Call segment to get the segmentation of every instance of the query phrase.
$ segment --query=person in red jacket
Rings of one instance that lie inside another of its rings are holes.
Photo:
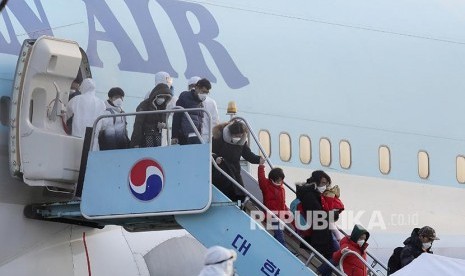
[[[366,249],[368,245],[367,241],[370,235],[368,231],[364,229],[361,225],[355,225],[350,236],[351,237],[345,237],[341,240],[340,245],[340,249],[334,253],[332,259],[333,263],[338,264],[343,254],[349,250],[353,251],[360,255],[366,261]],[[349,276],[367,276],[367,269],[363,262],[354,255],[352,254],[347,254],[343,261],[343,269],[345,273]]]
[[[341,212],[345,209],[344,205],[340,199],[340,190],[337,185],[331,188],[327,188],[325,192],[321,195],[321,199],[322,209],[329,212],[334,211],[335,218],[336,222]],[[340,233],[336,226],[335,221],[331,220],[330,219],[329,224],[333,238],[333,246],[335,251],[339,249],[339,241],[345,236],[341,233]]]
[[[285,190],[283,186],[283,182],[285,176],[281,168],[273,168],[269,173],[267,179],[265,175],[264,162],[264,158],[260,163],[258,170],[258,178],[259,186],[262,192],[264,205],[275,214],[282,219],[288,213],[289,209],[286,205],[285,200]],[[278,222],[273,219],[272,222],[274,232],[274,236],[279,242],[285,246],[284,235],[283,236],[282,226],[280,226]]]

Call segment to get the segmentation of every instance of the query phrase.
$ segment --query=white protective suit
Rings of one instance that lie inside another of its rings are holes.
[[[217,105],[215,101],[211,98],[208,95],[207,97],[203,103],[202,103],[204,108],[210,113],[211,117],[211,126],[212,130],[219,122],[219,118],[218,114]],[[208,141],[209,136],[208,136],[211,131],[211,129],[209,131],[209,117],[205,114],[204,114],[202,122],[202,127],[201,131],[202,137],[205,142]]]
[[[208,249],[205,256],[204,266],[199,275],[200,276],[231,276],[235,275],[234,272],[233,262],[236,260],[237,256],[236,251],[219,246],[213,246]]]
[[[89,78],[83,80],[80,87],[81,95],[75,97],[70,100],[67,106],[67,117],[68,119],[74,115],[72,126],[72,135],[83,138],[85,134],[86,127],[92,127],[94,122],[96,118],[104,113],[105,109],[105,103],[95,95],[95,84],[93,80]]]
[[[156,87],[158,84],[163,83],[167,85],[171,88],[172,84],[172,79],[168,73],[162,71],[155,74],[155,83],[154,87]],[[145,96],[144,99],[148,99],[152,90],[149,90]],[[175,100],[174,102],[176,102]]]

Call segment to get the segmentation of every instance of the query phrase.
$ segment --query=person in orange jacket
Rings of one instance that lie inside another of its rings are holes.
[[[350,236],[351,237],[344,237],[340,242],[340,249],[333,254],[332,260],[334,264],[338,264],[343,254],[349,250],[353,251],[360,255],[366,261],[366,249],[368,245],[367,241],[370,235],[368,231],[364,229],[361,225],[355,225]],[[353,254],[348,254],[343,261],[343,269],[345,273],[349,276],[367,276],[367,269],[363,262]]]
[[[259,186],[262,192],[264,205],[275,214],[279,217],[282,218],[288,213],[289,209],[286,205],[285,200],[285,190],[283,186],[283,182],[285,176],[281,168],[273,168],[269,173],[266,179],[264,165],[265,160],[262,159],[258,168],[258,178]],[[283,233],[282,228],[277,221],[272,220],[274,236],[279,242],[285,246],[284,236]]]

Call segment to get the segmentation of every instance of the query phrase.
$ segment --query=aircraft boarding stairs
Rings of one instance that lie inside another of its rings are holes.
[[[285,229],[284,234],[287,248],[297,257],[314,271],[320,266],[322,257],[317,258],[314,252],[314,249],[307,249],[311,246],[305,242],[306,249],[300,247],[302,240],[297,238],[289,229]],[[387,275],[387,267],[368,251],[367,252],[367,261],[362,260],[368,268],[368,275]],[[259,201],[262,202],[262,195],[257,182],[244,168],[241,173],[244,183],[245,188]],[[246,202],[244,209],[249,213],[252,211],[264,210],[256,204]],[[361,257],[356,253],[351,251],[350,253],[344,254],[340,261],[336,266],[340,268],[339,266],[346,257],[351,254],[354,255],[360,259]],[[291,192],[295,194],[294,190],[286,184],[287,190],[286,192]],[[341,229],[338,229],[344,236],[349,235]],[[288,224],[287,226],[294,230],[295,230],[292,225]],[[269,231],[270,235],[272,235],[273,231]],[[334,275],[340,275],[334,272]]]
[[[253,210],[269,211],[256,197],[237,184],[249,196],[250,200],[241,205],[230,200],[211,183],[211,174],[212,164],[218,168],[212,160],[210,143],[189,145],[102,151],[89,151],[83,184],[81,200],[58,203],[34,204],[25,207],[25,215],[30,218],[68,223],[100,228],[106,225],[120,225],[129,231],[143,231],[177,229],[184,228],[205,246],[219,245],[236,250],[238,258],[234,265],[240,275],[316,275],[315,271],[321,262],[327,262],[333,269],[333,275],[345,275],[341,271],[328,262],[291,229],[288,225],[284,225],[288,249],[282,245],[264,229],[262,224],[254,220],[249,214]],[[257,185],[257,181],[245,172],[247,185]],[[306,244],[308,251],[301,249],[300,243]],[[373,275],[384,275],[378,274],[367,264]]]

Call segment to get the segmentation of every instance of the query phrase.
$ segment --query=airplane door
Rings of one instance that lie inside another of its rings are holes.
[[[83,140],[81,138],[69,136],[65,131],[66,116],[61,112],[66,110],[71,84],[82,71],[81,64],[88,67],[87,60],[76,42],[46,36],[42,36],[36,40],[26,40],[23,45],[18,59],[12,97],[10,136],[10,170],[13,176],[22,177],[26,184],[33,186],[51,186],[72,189],[78,177]],[[91,74],[88,68],[84,72],[84,78]]]

